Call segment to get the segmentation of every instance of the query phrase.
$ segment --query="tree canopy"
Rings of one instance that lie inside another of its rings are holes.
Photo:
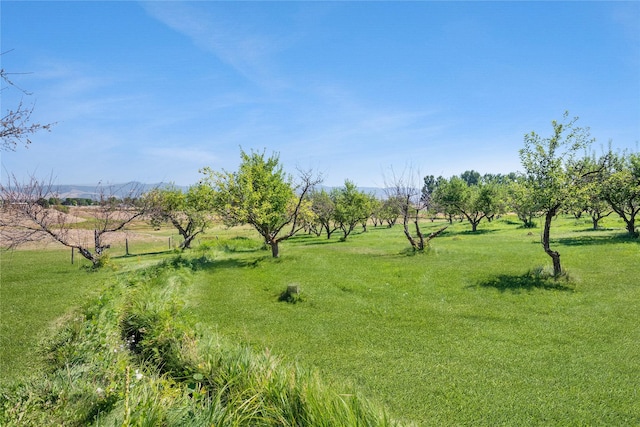
[[[562,272],[559,252],[550,249],[550,229],[552,220],[560,210],[568,201],[577,187],[582,184],[582,175],[576,166],[575,158],[578,152],[589,146],[592,142],[588,128],[579,127],[576,123],[578,118],[569,119],[567,111],[563,117],[563,122],[552,121],[552,135],[545,138],[533,131],[524,136],[524,147],[520,151],[520,159],[525,172],[525,178],[524,182],[530,191],[537,210],[541,212],[545,218],[545,222],[542,243],[545,252],[552,258],[555,277],[560,276]]]
[[[236,172],[218,171],[206,168],[201,171],[206,175],[203,181],[213,188],[213,203],[214,211],[219,214],[223,222],[228,225],[250,224],[264,239],[266,244],[271,247],[273,257],[279,257],[279,243],[297,233],[305,224],[300,219],[306,194],[314,185],[320,182],[320,177],[314,177],[311,172],[301,172],[301,181],[296,187],[290,175],[285,173],[276,153],[267,158],[264,153],[253,152],[249,153],[241,150],[241,164]]]

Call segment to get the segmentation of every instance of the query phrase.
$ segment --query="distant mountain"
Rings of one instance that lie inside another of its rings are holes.
[[[106,195],[112,195],[119,198],[126,197],[132,194],[147,192],[155,188],[163,188],[174,185],[167,183],[145,184],[134,181],[122,184],[88,185],[78,185],[74,184],[64,185],[58,185],[53,188],[60,199],[71,198],[85,198],[95,200],[99,198],[101,190]],[[358,187],[360,191],[371,194],[380,199],[386,198],[385,188],[376,187]],[[319,186],[319,188],[329,191],[335,187]],[[188,186],[174,186],[186,191]]]
[[[146,192],[156,188],[163,188],[172,185],[167,183],[147,184],[136,182],[129,182],[122,184],[117,184],[77,185],[75,184],[54,186],[54,190],[60,199],[71,198],[86,198],[95,200],[100,197],[100,193],[111,196],[112,195],[119,198],[126,197],[132,194],[137,194]],[[175,186],[182,189],[186,189],[188,187],[179,186]]]

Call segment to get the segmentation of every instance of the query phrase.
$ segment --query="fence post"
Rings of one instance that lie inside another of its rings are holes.
[[[129,250],[128,238],[125,239],[126,256],[129,256],[130,255]]]
[[[71,263],[73,266],[74,262],[74,249],[76,248],[72,247],[71,250]]]

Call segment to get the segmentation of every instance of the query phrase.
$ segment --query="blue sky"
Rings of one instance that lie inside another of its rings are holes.
[[[132,180],[190,185],[200,180],[199,168],[236,170],[240,149],[278,152],[286,171],[311,168],[324,173],[326,185],[341,185],[347,178],[362,186],[382,186],[391,167],[397,171],[410,167],[418,173],[451,176],[472,168],[482,173],[506,173],[521,169],[518,154],[525,133],[532,131],[549,136],[551,120],[560,119],[565,109],[591,129],[597,152],[611,140],[616,149],[637,149],[640,138],[640,2],[59,2],[1,1],[1,21],[2,67],[12,73],[14,82],[34,95],[26,96],[11,88],[2,91],[2,112],[20,101],[35,102],[35,121],[57,123],[52,132],[36,134],[30,147],[2,153],[3,181],[7,174],[53,176],[58,184],[120,183]]]

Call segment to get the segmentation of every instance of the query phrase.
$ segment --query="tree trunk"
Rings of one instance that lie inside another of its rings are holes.
[[[269,243],[271,248],[273,258],[278,258],[279,256],[279,244],[278,240],[273,240]]]
[[[560,260],[560,255],[557,251],[553,251],[550,247],[550,230],[551,222],[557,211],[557,206],[546,212],[545,218],[545,224],[543,234],[543,239],[542,243],[545,251],[552,259],[554,272],[554,277],[558,277],[562,274],[562,270]]]
[[[640,235],[635,231],[635,217],[631,216],[631,217],[627,222],[627,230],[630,236],[637,237]]]
[[[78,247],[77,249],[83,257],[92,262],[92,265],[95,267],[97,265],[99,258],[98,256],[95,256],[88,250],[86,248]]]
[[[413,238],[410,232],[409,227],[409,217],[408,206],[404,206],[403,209],[403,230],[406,237],[409,242],[414,250],[418,250],[418,245],[417,243]]]
[[[195,235],[187,236],[180,245],[180,247],[182,250],[189,249],[191,248],[191,244],[197,235],[198,234],[193,234]]]

